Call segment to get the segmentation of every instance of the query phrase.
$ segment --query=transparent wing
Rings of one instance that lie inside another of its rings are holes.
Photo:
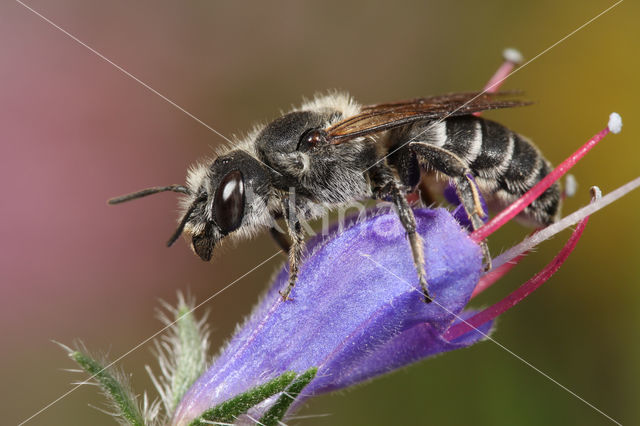
[[[330,144],[338,144],[354,138],[378,132],[424,120],[436,120],[454,116],[467,115],[481,111],[529,105],[531,102],[515,98],[520,92],[501,92],[492,94],[477,92],[470,93],[455,93],[424,98],[419,98],[403,101],[372,105],[363,107],[361,113],[344,120],[326,129],[326,136]]]

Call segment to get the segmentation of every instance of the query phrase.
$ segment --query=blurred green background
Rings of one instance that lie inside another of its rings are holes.
[[[116,358],[161,328],[153,313],[159,298],[174,302],[176,290],[188,290],[201,302],[276,252],[268,234],[226,250],[207,265],[191,254],[182,241],[169,251],[164,244],[176,224],[176,196],[167,193],[116,208],[105,205],[106,198],[149,186],[183,182],[187,166],[222,143],[222,139],[18,3],[9,1],[0,5],[0,123],[2,196],[0,333],[2,337],[0,399],[3,425],[20,423],[71,388],[70,382],[81,379],[61,369],[75,367],[51,340],[69,343],[80,337],[90,348]],[[27,4],[226,136],[247,131],[254,122],[268,120],[316,92],[334,88],[348,90],[363,104],[448,92],[480,89],[498,66],[503,47],[518,47],[529,60],[611,5],[614,1],[532,2],[491,1],[421,2],[301,2],[245,3],[142,1],[124,2],[30,0]],[[640,193],[634,193],[594,216],[574,254],[552,279],[525,302],[500,318],[494,339],[622,424],[640,424],[640,278],[638,213]],[[621,135],[610,137],[573,170],[580,185],[579,194],[564,205],[567,213],[588,202],[588,186],[598,184],[606,192],[638,176],[640,31],[638,2],[627,0],[509,78],[504,88],[522,88],[536,105],[487,115],[534,139],[552,162],[557,163],[604,126],[611,111],[620,112],[626,125]],[[331,414],[290,423],[303,425],[406,424],[608,424],[605,417],[494,343],[487,342],[416,365],[350,391],[312,399],[299,415]],[[254,304],[283,258],[271,261],[207,303],[213,332],[213,348],[219,347]],[[115,424],[110,418],[87,405],[102,405],[94,387],[81,387],[28,422],[32,425]],[[540,269],[562,245],[565,235],[543,245],[478,302],[478,306],[496,301]],[[135,390],[153,389],[142,366],[155,363],[147,344],[127,356],[119,365],[132,374]],[[512,224],[490,240],[494,255],[519,240],[529,231]]]

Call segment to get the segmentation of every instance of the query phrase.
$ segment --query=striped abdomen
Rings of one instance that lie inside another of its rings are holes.
[[[501,208],[517,199],[550,172],[552,168],[550,164],[541,154],[532,142],[495,122],[472,116],[451,117],[439,123],[418,123],[392,132],[391,136],[393,140],[401,144],[409,140],[428,143],[444,149],[454,154],[462,160],[474,175],[481,192],[490,205]],[[560,185],[556,182],[520,214],[520,218],[535,226],[547,225],[555,221],[559,214],[561,197]]]

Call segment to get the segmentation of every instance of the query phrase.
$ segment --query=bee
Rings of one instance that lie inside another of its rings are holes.
[[[485,214],[481,205],[481,193],[490,206],[500,207],[517,199],[551,171],[551,166],[532,142],[500,124],[473,115],[481,111],[527,105],[512,93],[458,93],[362,107],[346,94],[334,93],[318,97],[256,129],[236,145],[225,148],[216,158],[191,166],[185,184],[151,188],[108,200],[111,205],[165,191],[183,193],[182,215],[176,230],[167,243],[169,247],[183,234],[190,240],[191,248],[204,261],[211,260],[214,248],[225,238],[248,237],[269,228],[277,243],[289,256],[289,278],[287,287],[279,292],[286,301],[296,283],[304,247],[304,238],[301,221],[320,217],[328,210],[357,200],[374,199],[391,201],[406,232],[425,302],[431,302],[424,265],[423,245],[416,231],[416,221],[405,195],[415,190],[422,177],[430,177],[453,185],[474,229],[483,225]],[[559,184],[554,184],[520,214],[520,219],[536,226],[543,226],[555,221],[559,214],[561,201]],[[284,219],[290,242],[275,226],[274,218]]]

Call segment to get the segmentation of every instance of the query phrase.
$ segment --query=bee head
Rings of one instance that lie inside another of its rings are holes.
[[[181,202],[183,212],[177,228],[167,243],[170,247],[184,233],[191,241],[192,250],[203,260],[208,262],[212,257],[213,249],[222,239],[231,234],[251,231],[270,217],[266,207],[270,179],[269,175],[260,162],[244,151],[235,150],[206,165],[200,164],[190,169],[186,186],[176,185],[146,189],[138,192],[109,200],[109,204],[115,204],[163,191],[180,192],[187,195]]]

